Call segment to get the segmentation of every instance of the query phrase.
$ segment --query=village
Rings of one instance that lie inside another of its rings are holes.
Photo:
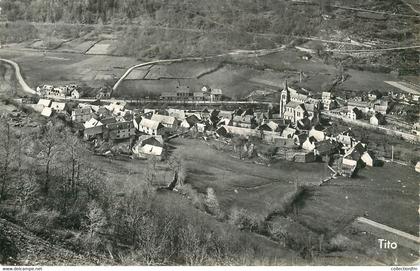
[[[327,163],[333,177],[340,176],[353,177],[364,167],[381,166],[385,158],[376,156],[366,143],[356,138],[351,128],[354,122],[372,127],[378,127],[387,123],[392,101],[397,100],[418,106],[418,95],[395,94],[391,92],[385,97],[380,91],[370,91],[364,99],[360,97],[347,100],[335,96],[330,92],[324,92],[320,95],[312,95],[306,89],[294,90],[286,81],[273,97],[279,97],[279,102],[265,103],[254,102],[255,97],[262,94],[266,99],[266,93],[253,91],[252,104],[233,104],[229,101],[229,108],[220,108],[225,98],[221,89],[204,86],[198,90],[194,90],[187,86],[179,86],[173,91],[163,92],[157,102],[176,103],[174,107],[168,106],[142,108],[128,101],[98,100],[87,102],[80,100],[79,87],[75,84],[59,87],[46,85],[36,88],[40,98],[36,104],[29,105],[47,119],[55,115],[60,116],[74,127],[83,139],[91,143],[96,153],[107,156],[124,155],[133,158],[166,160],[169,154],[167,143],[175,137],[193,137],[208,141],[215,141],[231,147],[238,159],[248,159],[267,165],[274,160],[284,160],[297,163],[309,163],[320,162]],[[407,139],[416,142],[419,132],[419,124],[407,128]],[[349,129],[338,131],[333,124],[341,121],[350,122]],[[201,103],[199,107],[189,109],[186,102]]]

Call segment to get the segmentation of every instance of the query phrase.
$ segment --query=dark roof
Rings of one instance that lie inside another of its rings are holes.
[[[116,118],[112,117],[108,118],[105,118],[101,120],[100,119],[101,123],[103,123],[105,125],[113,123],[116,123]]]
[[[197,116],[193,114],[193,115],[188,116],[185,120],[186,120],[191,127],[200,122],[200,120]]]
[[[326,154],[330,154],[332,153],[339,148],[339,144],[335,142],[332,142],[328,140],[326,140],[319,142],[315,143],[316,147],[316,149],[320,155]]]
[[[128,129],[133,128],[133,123],[130,121],[126,121],[128,122],[119,122],[107,124],[107,128],[111,130],[115,130]]]

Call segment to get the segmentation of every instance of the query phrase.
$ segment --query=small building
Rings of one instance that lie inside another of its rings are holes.
[[[161,133],[161,129],[165,127],[158,121],[151,120],[144,118],[142,118],[140,123],[138,129],[140,132],[145,133],[151,135],[158,135]]]
[[[71,118],[73,122],[82,123],[89,121],[92,117],[92,109],[89,107],[84,107],[82,108],[78,108],[73,110],[71,116]]]
[[[164,150],[164,144],[163,139],[161,135],[142,135],[144,136],[140,136],[138,140],[135,144],[132,149],[133,153],[134,154],[139,157],[146,157],[151,156],[158,157],[161,159],[163,158]]]
[[[297,130],[293,128],[288,127],[283,130],[281,135],[283,136],[281,137],[288,138],[293,138],[296,133]]]
[[[293,123],[297,123],[300,120],[307,116],[307,112],[305,108],[304,103],[297,101],[292,101],[286,104],[286,110],[284,114],[284,119],[289,120]]]
[[[232,126],[240,127],[245,128],[251,129],[256,127],[255,118],[253,115],[246,115],[242,116],[234,116],[232,120]]]
[[[152,121],[159,122],[165,127],[172,128],[176,128],[177,126],[177,121],[174,117],[158,114],[153,114],[151,118]]]
[[[371,152],[367,151],[366,152],[365,151],[361,157],[361,159],[365,164],[367,166],[373,167],[375,164],[375,160],[374,156]]]

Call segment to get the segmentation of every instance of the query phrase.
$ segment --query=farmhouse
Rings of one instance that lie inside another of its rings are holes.
[[[164,127],[160,122],[151,120],[144,118],[142,118],[138,128],[139,131],[150,135],[156,135],[160,134],[162,128],[164,128]]]

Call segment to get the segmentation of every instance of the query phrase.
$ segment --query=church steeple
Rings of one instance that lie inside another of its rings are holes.
[[[279,113],[281,118],[284,118],[284,114],[286,110],[286,105],[290,100],[290,92],[289,92],[287,80],[285,80],[285,81],[283,84],[283,89],[281,92],[280,104]]]

